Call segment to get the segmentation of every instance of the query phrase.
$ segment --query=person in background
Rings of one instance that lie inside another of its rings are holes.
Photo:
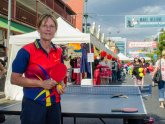
[[[115,59],[116,58],[112,58],[112,82],[116,82],[117,80],[117,74],[118,66],[117,68],[118,65]]]
[[[161,69],[161,72],[162,79],[158,84],[159,98],[160,106],[161,108],[165,108],[164,101],[165,103],[165,48],[162,52],[162,54],[161,58],[157,60],[155,69],[154,70],[152,74],[152,79],[158,69]],[[161,68],[160,67],[161,65]]]
[[[143,70],[144,76],[142,78],[142,87],[144,84],[144,77],[147,71],[147,67],[146,63],[145,58],[141,58],[141,61]]]
[[[123,70],[125,75],[129,74],[128,73],[128,65],[127,64],[123,64],[123,68],[124,66]]]
[[[118,66],[117,73],[117,79],[118,81],[122,81],[121,77],[121,73],[123,70],[122,71],[123,68],[121,63],[119,62],[121,61],[117,61],[117,68]]]
[[[101,69],[101,65],[99,63],[100,60],[99,59],[95,59],[94,62],[94,76],[93,85],[100,85],[101,83],[100,75]]]
[[[22,110],[20,120],[21,118],[21,124],[60,124],[61,116],[60,94],[64,93],[65,84],[63,82],[59,82],[63,85],[60,89],[57,85],[59,85],[56,81],[52,80],[46,72],[49,72],[52,67],[59,63],[63,63],[62,56],[62,49],[58,46],[52,43],[51,41],[55,34],[57,30],[58,25],[56,20],[52,15],[48,14],[44,14],[42,15],[41,15],[38,21],[37,26],[38,33],[40,34],[40,39],[37,39],[33,42],[22,47],[18,52],[12,64],[12,68],[11,81],[12,84],[17,85],[23,87],[23,91]],[[53,95],[49,97],[46,97],[50,95]]]
[[[104,69],[105,67],[106,77],[105,75],[106,79],[106,84],[104,85],[108,85],[111,81],[111,72],[112,74],[111,69],[111,61],[110,63],[106,57],[105,61],[105,65]]]
[[[147,73],[152,76],[152,72],[154,71],[154,67],[152,63],[153,62],[149,62],[146,64],[147,68]],[[151,84],[154,88],[155,85],[153,80],[152,80]]]
[[[101,57],[99,64],[101,65],[101,71],[100,75],[101,81],[101,85],[106,85],[108,80],[109,83],[109,81],[106,77],[106,69],[107,63],[105,61],[105,57]]]
[[[142,68],[142,64],[140,59],[138,58],[134,58],[133,67],[133,72],[132,73],[135,85],[142,85],[142,77],[138,74],[141,74],[139,72],[139,68]]]
[[[159,61],[161,58],[161,57],[160,55],[154,65],[154,69],[152,73],[150,74],[153,75],[153,73],[156,67],[157,64],[158,66]],[[155,86],[155,83],[152,79],[152,86]]]

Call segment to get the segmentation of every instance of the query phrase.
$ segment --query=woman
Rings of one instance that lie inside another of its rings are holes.
[[[144,75],[146,74],[147,69],[146,65],[145,58],[141,58],[141,60],[143,71]],[[142,78],[142,87],[144,84],[144,76]]]
[[[100,75],[101,81],[101,85],[106,85],[108,81],[108,79],[106,77],[106,68],[103,67],[105,67],[107,63],[106,64],[105,60],[106,62],[105,57],[101,57],[99,64],[101,65],[100,71],[101,69]]]
[[[115,59],[116,58],[112,58],[112,69],[111,67],[112,71],[112,82],[116,82],[117,80],[117,69],[118,71],[117,63]]]
[[[96,59],[94,61],[94,78],[93,85],[100,85],[101,83],[100,75],[101,69],[101,65],[99,63],[100,60]]]
[[[160,69],[161,69],[161,71],[162,79],[158,84],[159,98],[160,106],[161,108],[165,108],[164,104],[165,98],[165,93],[164,95],[165,91],[165,48],[162,52],[162,57],[156,62],[156,66],[153,72],[152,77],[153,77],[157,70]],[[161,64],[161,68],[160,67]]]
[[[59,89],[59,88],[56,87],[57,83],[53,80],[49,76],[46,72],[49,72],[50,68],[51,68],[55,65],[62,62],[62,49],[59,47],[53,44],[51,41],[54,36],[56,31],[57,31],[57,24],[56,20],[53,16],[48,14],[43,14],[39,19],[37,25],[37,29],[40,35],[40,39],[38,39],[31,43],[26,45],[19,50],[15,59],[13,62],[12,66],[11,83],[15,85],[22,86],[24,95],[23,96],[22,105],[21,120],[21,124],[60,124],[61,113],[60,98],[60,94],[64,93],[64,91],[65,85],[61,82],[63,87]],[[52,92],[56,94],[52,96],[47,98],[45,97],[49,95],[52,93]]]
[[[140,76],[139,68],[142,68],[142,64],[140,59],[136,58],[134,58],[133,67],[133,72],[132,73],[135,85],[142,85],[142,76]]]

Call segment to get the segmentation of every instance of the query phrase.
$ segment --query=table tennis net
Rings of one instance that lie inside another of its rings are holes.
[[[67,86],[66,90],[66,94],[79,94],[84,95],[82,94],[86,95],[84,94],[89,95],[112,95],[117,94],[132,95],[136,95],[141,94],[140,88],[137,86],[114,86],[110,85],[112,86],[90,86],[92,87],[88,86]]]

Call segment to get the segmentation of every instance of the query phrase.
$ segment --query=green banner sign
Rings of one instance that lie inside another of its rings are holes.
[[[128,28],[143,28],[158,27],[165,27],[165,15],[129,15],[125,16],[125,27]]]

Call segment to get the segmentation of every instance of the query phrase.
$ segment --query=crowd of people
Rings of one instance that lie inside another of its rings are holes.
[[[113,57],[111,61],[109,60],[105,57],[102,57],[100,58],[95,59],[94,64],[94,85],[108,85],[112,82],[116,82],[124,80],[124,78],[123,77],[127,74],[123,73],[124,69],[122,63],[118,60],[114,58]]]
[[[94,63],[95,63],[94,77],[95,85],[100,85],[100,84],[104,85],[109,84],[112,82],[122,81],[126,78],[122,78],[124,77],[128,74],[130,74],[134,80],[134,84],[137,85],[144,85],[144,77],[146,73],[149,73],[153,71],[153,67],[151,63],[146,63],[144,58],[134,58],[134,60],[135,61],[126,63],[118,61],[113,58],[111,59],[113,60],[109,61],[105,58],[100,58],[102,59],[96,59]]]

